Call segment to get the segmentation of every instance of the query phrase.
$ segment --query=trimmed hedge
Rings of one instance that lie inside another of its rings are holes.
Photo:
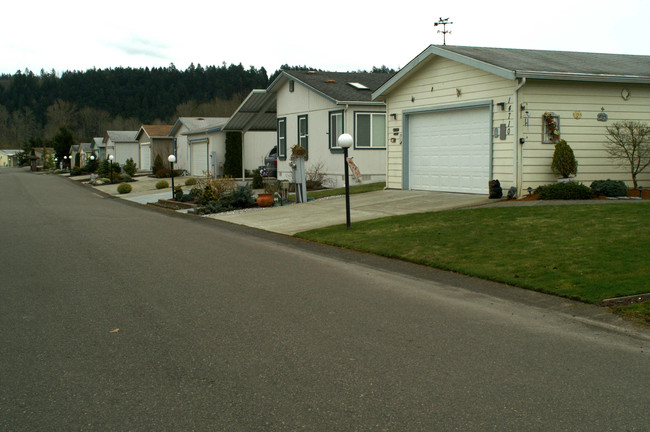
[[[596,196],[602,196],[613,197],[626,196],[628,191],[626,184],[622,181],[616,181],[608,179],[609,180],[597,180],[593,182],[590,186]]]
[[[126,183],[121,183],[117,188],[118,193],[121,194],[126,194],[131,192],[132,191],[132,187],[130,184]]]
[[[162,189],[167,188],[169,187],[169,183],[167,181],[163,180],[159,181],[155,184],[156,189]]]
[[[562,182],[540,186],[535,191],[538,195],[538,199],[543,200],[569,200],[592,199],[594,198],[594,192],[588,187],[582,184],[575,182]]]

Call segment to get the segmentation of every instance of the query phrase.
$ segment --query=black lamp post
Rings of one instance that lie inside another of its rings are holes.
[[[349,229],[350,227],[350,214],[349,181],[348,154],[348,149],[353,145],[353,139],[351,135],[346,133],[339,136],[337,140],[339,147],[343,148],[344,158],[344,177],[345,181],[346,211],[346,228]]]
[[[172,198],[173,201],[174,197],[174,162],[176,162],[176,158],[173,154],[168,156],[168,161],[170,162],[171,178]]]
[[[110,183],[113,184],[113,168],[112,168],[114,157],[111,153],[108,157],[110,165],[109,170],[110,168]]]

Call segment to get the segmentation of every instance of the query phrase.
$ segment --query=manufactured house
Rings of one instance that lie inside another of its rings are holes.
[[[557,181],[550,167],[555,143],[562,138],[572,147],[579,164],[576,180],[588,185],[595,180],[613,179],[631,182],[629,172],[609,157],[605,149],[606,127],[623,120],[650,122],[650,56],[623,55],[513,49],[431,45],[373,93],[372,100],[386,102],[387,120],[387,188],[410,189],[488,194],[488,181],[498,179],[506,190],[514,185],[519,195],[528,188]],[[642,185],[650,187],[650,170],[638,176]],[[560,133],[555,135],[547,125],[548,116]]]
[[[18,154],[22,153],[22,150],[18,149],[19,150],[13,149],[0,149],[0,167],[8,167],[6,166],[13,167],[18,166]]]
[[[136,138],[138,131],[106,131],[103,142],[106,148],[106,158],[110,155],[114,155],[114,162],[123,166],[129,158],[133,159],[139,169],[140,167],[137,162],[140,156],[139,144]]]
[[[173,154],[173,138],[169,136],[173,125],[142,125],[137,133],[136,137],[139,147],[139,158],[136,163],[141,170],[150,171],[157,156],[160,156],[164,167],[168,166],[168,156]]]
[[[200,176],[207,172],[214,173],[215,166],[210,164],[211,154],[213,162],[217,160],[212,152],[216,152],[215,148],[221,146],[225,139],[220,136],[215,143],[215,137],[210,135],[214,132],[220,132],[223,125],[227,122],[228,118],[216,117],[181,117],[175,123],[170,130],[169,135],[173,140],[173,145],[174,153],[177,159],[175,169],[187,170],[191,175]]]
[[[307,150],[306,167],[307,172],[317,169],[324,175],[328,186],[337,187],[344,184],[344,165],[342,148],[338,147],[337,138],[344,133],[348,133],[354,137],[354,145],[349,151],[349,155],[360,171],[359,183],[364,183],[384,181],[386,172],[386,115],[384,102],[371,100],[372,92],[380,87],[392,75],[381,73],[352,73],[313,71],[282,71],[266,90],[267,94],[276,99],[276,142],[278,149],[278,179],[292,180],[291,148],[299,144]]]

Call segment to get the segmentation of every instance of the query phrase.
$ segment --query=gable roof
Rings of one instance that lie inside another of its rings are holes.
[[[229,118],[219,117],[180,117],[172,127],[168,135],[171,136],[175,135],[178,130],[181,126],[185,126],[188,130],[188,134],[218,130],[227,122]]]
[[[103,147],[105,147],[105,145],[103,141],[103,137],[94,137],[93,139],[93,143],[96,148]]]
[[[172,129],[173,125],[142,125],[138,132],[136,136],[136,140],[140,140],[139,139],[143,133],[147,133],[148,137],[163,138],[172,138],[168,136]]]
[[[135,138],[137,131],[107,131],[104,139],[104,143],[110,139],[113,143],[121,142],[127,142],[131,143],[136,141]]]
[[[371,95],[374,100],[386,94],[388,90],[407,75],[418,69],[433,56],[439,56],[480,69],[511,80],[519,78],[629,83],[650,83],[650,56],[537,50],[436,45],[430,45]]]
[[[80,143],[79,145],[79,149],[84,152],[87,153],[93,152],[92,151],[92,144],[90,143]]]
[[[374,105],[378,103],[371,100],[372,92],[376,90],[390,78],[392,74],[382,73],[334,72],[320,71],[298,71],[294,70],[288,71],[283,70],[268,88],[267,92],[276,92],[282,83],[292,80],[319,94],[332,102],[336,104],[349,103]],[[367,89],[360,89],[350,84],[352,83],[358,83],[363,85]]]

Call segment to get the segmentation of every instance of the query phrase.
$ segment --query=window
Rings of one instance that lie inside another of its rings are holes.
[[[331,149],[338,148],[338,137],[343,134],[344,128],[343,111],[336,111],[330,112],[329,123],[329,146]]]
[[[298,118],[298,144],[306,149],[307,153],[307,157],[304,158],[307,159],[308,155],[308,119],[307,115],[299,115]]]
[[[287,150],[286,137],[286,118],[278,118],[277,123],[277,141],[278,157],[283,160],[286,159]]]
[[[355,148],[386,148],[386,118],[385,113],[356,113],[356,123],[355,131],[356,135],[355,144]]]

